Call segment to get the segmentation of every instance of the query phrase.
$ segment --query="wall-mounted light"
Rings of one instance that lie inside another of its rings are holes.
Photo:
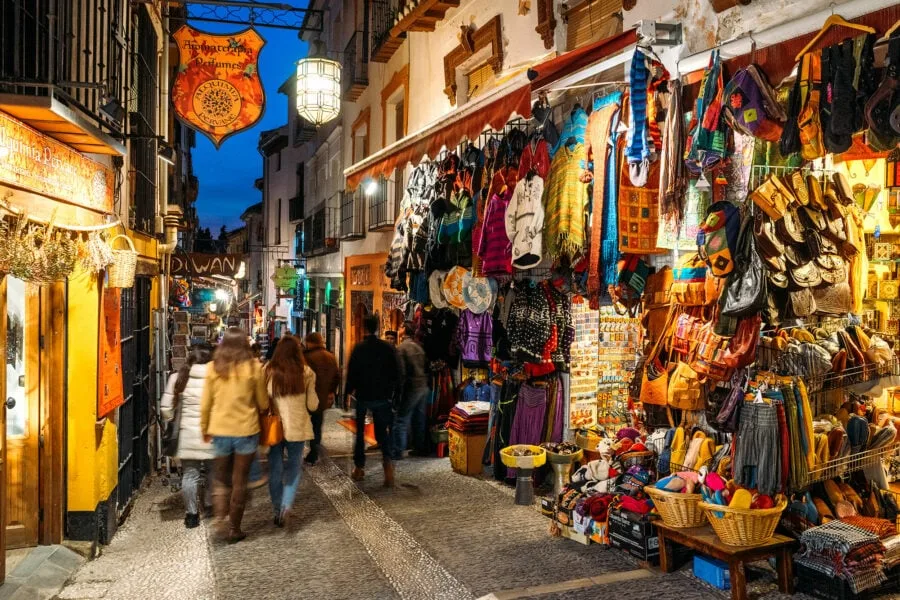
[[[297,62],[296,87],[296,108],[299,116],[317,127],[334,119],[340,114],[341,102],[341,74],[342,68],[340,63],[324,57],[324,53],[321,48],[321,41],[313,43],[308,57]]]
[[[160,145],[158,153],[158,159],[170,165],[175,165],[176,159],[176,152],[174,147],[167,145]]]

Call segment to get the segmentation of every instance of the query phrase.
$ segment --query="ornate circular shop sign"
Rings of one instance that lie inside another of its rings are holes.
[[[227,81],[223,80],[210,80],[200,85],[195,91],[193,97],[194,110],[201,121],[213,127],[225,127],[234,122],[240,115],[242,104],[240,93],[236,87]]]

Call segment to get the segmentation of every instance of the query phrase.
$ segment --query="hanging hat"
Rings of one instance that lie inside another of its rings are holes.
[[[433,271],[428,280],[429,296],[431,303],[434,307],[439,309],[448,307],[448,305],[443,294],[443,282],[447,273],[446,271]]]
[[[481,314],[491,309],[496,293],[492,290],[489,278],[481,277],[472,277],[468,272],[464,278],[463,287],[463,296],[466,307],[473,313]]]
[[[449,271],[443,281],[442,286],[444,297],[449,304],[454,307],[460,309],[466,309],[466,303],[463,296],[463,288],[464,280],[469,271],[463,267],[457,266]]]

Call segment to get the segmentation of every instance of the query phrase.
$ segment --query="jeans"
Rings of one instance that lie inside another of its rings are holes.
[[[392,457],[390,429],[393,418],[393,409],[390,400],[364,401],[357,399],[356,408],[356,434],[354,448],[354,465],[361,469],[365,467],[366,458],[365,453],[365,442],[364,437],[366,416],[368,411],[372,411],[374,426],[375,436],[382,452],[384,462],[390,462]]]
[[[262,467],[259,460],[258,453],[255,453],[253,461],[250,466],[249,479],[250,482],[256,482],[260,481],[263,477]]]
[[[269,467],[270,471],[269,488],[273,508],[278,515],[292,507],[299,485],[302,473],[300,464],[303,453],[305,442],[293,442],[285,440],[269,449]],[[284,459],[285,449],[287,453],[287,466],[284,468]]]
[[[418,453],[424,449],[425,405],[429,392],[427,388],[420,392],[398,411],[394,417],[391,434],[393,450],[393,459],[398,460],[402,458],[403,453],[407,448],[410,427],[412,424],[412,435],[413,447]]]
[[[250,436],[233,437],[229,436],[213,436],[213,448],[216,456],[226,456],[232,454],[256,454],[258,446],[259,437],[258,433]]]
[[[195,515],[200,513],[199,494],[201,487],[204,492],[203,506],[210,506],[212,502],[212,494],[211,477],[213,465],[213,460],[181,459],[182,473],[181,488],[187,514]]]
[[[311,463],[315,462],[318,458],[318,452],[322,437],[322,429],[324,417],[324,412],[314,412],[310,414],[310,419],[313,427],[314,439],[309,442],[310,450],[306,458],[307,461]]]

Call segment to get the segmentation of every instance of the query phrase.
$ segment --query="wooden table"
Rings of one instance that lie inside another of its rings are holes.
[[[747,600],[746,580],[744,564],[775,557],[779,591],[786,594],[793,594],[792,552],[797,542],[793,538],[777,534],[763,544],[746,547],[729,546],[721,542],[709,525],[695,528],[674,528],[667,526],[661,521],[656,521],[660,552],[660,566],[663,572],[670,572],[674,570],[673,544],[679,544],[727,563],[730,571],[730,583],[733,600]]]

